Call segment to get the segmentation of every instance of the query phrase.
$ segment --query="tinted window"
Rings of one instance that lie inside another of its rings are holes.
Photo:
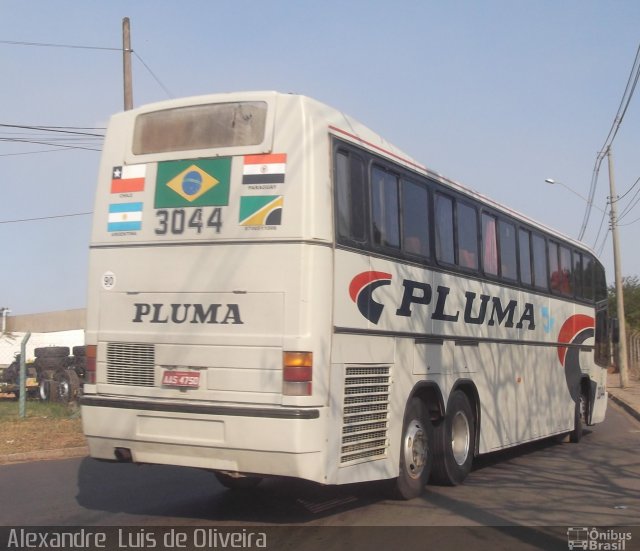
[[[562,277],[561,289],[560,290],[563,295],[573,295],[573,282],[572,269],[573,271],[571,252],[567,247],[559,246],[559,260],[560,264],[559,266]]]
[[[497,237],[496,228],[496,219],[492,216],[483,213],[481,218],[482,220],[482,232],[483,254],[483,269],[486,274],[493,275],[498,275],[498,269]]]
[[[408,253],[426,257],[430,255],[429,242],[429,200],[427,187],[410,181],[402,180],[402,210],[403,244],[404,250]]]
[[[549,274],[551,290],[553,291],[560,292],[562,278],[559,267],[558,254],[558,245],[555,243],[550,241],[549,244],[548,254],[549,260]]]
[[[594,274],[594,261],[593,257],[585,255],[583,262],[583,295],[585,299],[590,300],[594,300],[594,284],[593,280]]]
[[[547,262],[545,243],[545,241],[543,237],[537,234],[532,234],[533,269],[534,279],[534,286],[539,289],[545,290],[548,289]]]
[[[532,279],[530,245],[530,232],[520,229],[519,232],[519,256],[520,276],[522,284],[531,285],[532,283]]]
[[[458,252],[458,262],[461,267],[478,270],[478,252],[477,215],[474,208],[463,203],[457,203]]]
[[[516,241],[515,232],[515,227],[511,224],[500,220],[498,225],[499,229],[500,262],[501,266],[501,274],[503,278],[513,280],[517,279]]]
[[[436,193],[435,206],[435,233],[436,255],[438,260],[445,263],[453,264],[455,261],[454,253],[453,218],[453,199]]]
[[[371,193],[372,201],[373,243],[377,245],[388,247],[399,248],[400,244],[399,231],[398,204],[398,179],[396,175],[375,167],[372,171]]]
[[[582,255],[574,250],[573,255],[573,284],[576,296],[582,299],[583,293],[583,278]]]
[[[338,232],[339,237],[346,238],[358,242],[364,242],[366,234],[365,227],[365,185],[363,161],[358,156],[345,152],[338,152],[336,159],[337,220]]]

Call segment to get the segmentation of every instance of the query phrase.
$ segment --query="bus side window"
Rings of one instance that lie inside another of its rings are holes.
[[[583,297],[587,300],[593,301],[595,296],[594,291],[594,259],[589,255],[585,255],[583,262]]]
[[[398,184],[398,176],[379,167],[373,167],[371,174],[372,218],[373,228],[373,245],[400,249],[399,211]]]
[[[336,158],[336,171],[335,176],[337,221],[338,237],[351,241],[362,243],[366,241],[366,227],[365,208],[366,202],[363,161],[356,155],[343,151],[338,151]]]
[[[436,257],[439,262],[450,264],[454,264],[455,260],[454,247],[453,205],[452,198],[437,193],[435,199],[435,231]]]
[[[459,266],[474,270],[478,270],[478,239],[477,216],[476,211],[473,207],[457,201],[458,260]]]
[[[573,281],[575,292],[576,297],[583,298],[583,258],[582,254],[574,250],[573,253]]]
[[[430,257],[429,234],[429,200],[428,189],[423,185],[407,180],[402,179],[402,217],[403,239],[404,252],[423,257]]]
[[[562,276],[559,265],[558,256],[558,244],[550,241],[548,250],[549,264],[549,274],[551,287],[551,291],[560,292],[562,284]]]
[[[544,238],[541,235],[533,233],[532,238],[533,265],[534,285],[537,289],[546,290],[548,289],[547,263],[547,258]]]
[[[498,274],[498,258],[497,245],[496,218],[484,213],[482,215],[482,232],[483,254],[483,269],[485,274],[494,275],[494,276]]]
[[[500,262],[501,264],[501,275],[503,279],[512,280],[517,280],[517,274],[516,239],[514,225],[499,219],[498,225],[499,231]]]
[[[519,229],[519,256],[520,278],[522,284],[527,285],[532,285],[532,274],[530,240],[530,232],[523,229]]]
[[[560,292],[564,295],[573,296],[573,278],[572,273],[571,250],[565,246],[560,246],[559,253],[561,281]]]

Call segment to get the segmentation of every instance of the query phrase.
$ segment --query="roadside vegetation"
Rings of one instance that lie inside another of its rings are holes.
[[[26,401],[26,418],[19,418],[19,402],[11,395],[0,395],[0,456],[20,453],[78,447],[86,445],[86,441],[82,432],[80,410],[77,404],[56,403],[30,399]]]

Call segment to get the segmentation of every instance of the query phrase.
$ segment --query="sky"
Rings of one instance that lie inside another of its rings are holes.
[[[579,236],[597,155],[604,145],[623,98],[640,41],[640,3],[635,0],[446,0],[373,0],[273,1],[243,0],[124,1],[0,0],[0,125],[68,127],[102,135],[111,115],[123,109],[122,60],[122,18],[131,18],[134,106],[172,98],[229,91],[272,90],[305,94],[350,114],[424,165],[572,237]],[[9,307],[14,315],[86,307],[90,219],[93,203],[102,140],[98,137],[46,133],[0,126],[0,307]],[[623,275],[640,275],[640,97],[632,97],[612,146],[619,212],[628,210],[619,225]],[[613,284],[613,251],[606,212],[609,182],[606,160],[601,166],[592,210],[583,241],[598,253]],[[75,216],[18,222],[11,221],[71,214]],[[66,48],[51,45],[87,46],[106,49]],[[549,177],[565,185],[546,184]],[[24,139],[47,144],[24,143]]]

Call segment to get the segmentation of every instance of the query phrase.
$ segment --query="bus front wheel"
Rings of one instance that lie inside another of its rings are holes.
[[[403,419],[402,440],[400,450],[400,468],[398,478],[393,481],[392,496],[397,499],[409,500],[421,495],[431,474],[433,430],[427,409],[422,401],[417,398],[412,398],[407,405]]]
[[[434,441],[434,457],[433,478],[436,483],[447,485],[457,485],[462,483],[470,471],[474,454],[475,430],[475,420],[470,402],[466,394],[460,390],[456,390],[451,395],[445,416],[436,429]]]
[[[579,395],[575,404],[574,417],[574,427],[569,436],[570,443],[579,443],[582,438],[583,432],[583,423],[586,418],[587,404],[587,399],[584,393],[582,391]]]

